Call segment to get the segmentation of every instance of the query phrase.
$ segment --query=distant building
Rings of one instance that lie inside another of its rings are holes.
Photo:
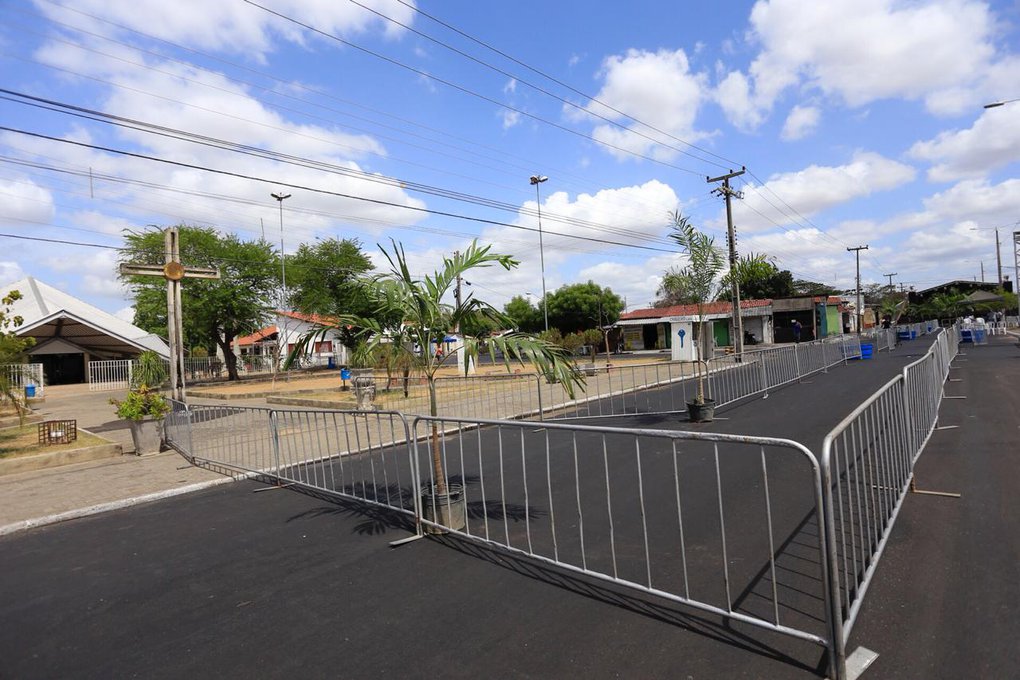
[[[2,295],[17,289],[23,297],[12,306],[11,315],[22,316],[24,323],[14,330],[19,337],[34,337],[37,343],[28,350],[30,363],[42,363],[47,385],[85,383],[89,374],[89,364],[94,361],[135,358],[146,349],[169,359],[169,348],[163,339],[101,310],[94,306],[30,276],[1,288]]]
[[[799,321],[802,327],[800,341],[807,341],[848,332],[850,321],[850,309],[839,296],[817,296],[807,295],[772,300],[772,308],[775,327],[775,343],[794,342],[793,327],[793,320]]]
[[[692,360],[697,358],[698,305],[679,305],[670,307],[639,309],[622,314],[616,325],[622,332],[622,348],[626,351],[657,350],[664,351],[669,350],[674,360]],[[769,344],[773,342],[772,300],[741,300],[741,315],[745,334],[751,334],[758,343]],[[714,348],[733,345],[732,302],[713,302],[704,305],[704,319],[712,336]]]
[[[304,336],[318,328],[336,322],[331,318],[288,311],[277,310],[275,314],[275,322],[249,335],[236,338],[233,345],[235,355],[241,358],[250,357],[273,356],[278,343],[282,343],[281,360],[286,358]],[[324,337],[317,337],[307,345],[302,355],[302,365],[328,365],[331,358],[337,366],[348,364],[347,348],[341,343],[339,334],[335,331],[327,331]]]

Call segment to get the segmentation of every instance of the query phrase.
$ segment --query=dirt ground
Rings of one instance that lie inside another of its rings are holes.
[[[293,376],[278,378],[275,383],[269,380],[244,381],[206,386],[195,385],[188,393],[196,397],[216,395],[249,395],[254,397],[276,394],[315,392],[328,392],[341,386],[338,369],[301,377]],[[610,365],[615,366],[655,363],[669,361],[670,355],[666,353],[654,354],[613,356]],[[507,371],[503,364],[483,364],[478,367],[476,375],[487,375],[491,374],[506,375]],[[443,377],[454,377],[461,375],[455,364],[440,369],[437,375]],[[527,373],[535,370],[528,366],[512,365],[512,373]],[[595,363],[598,368],[606,366],[605,355],[600,355]],[[384,377],[385,373],[380,370],[379,375]],[[585,363],[582,358],[579,363]]]

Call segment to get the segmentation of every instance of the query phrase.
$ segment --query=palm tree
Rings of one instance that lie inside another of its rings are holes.
[[[706,335],[705,304],[717,300],[724,286],[719,276],[723,269],[725,261],[722,254],[714,247],[714,239],[699,231],[677,210],[672,215],[673,221],[669,237],[680,246],[682,251],[688,258],[688,264],[684,268],[669,270],[668,276],[673,277],[674,281],[682,284],[682,289],[691,301],[697,305],[700,343],[699,354],[699,363],[703,363],[702,350],[710,346]],[[706,403],[704,391],[704,374],[698,371],[695,404],[702,405]]]
[[[510,256],[490,252],[491,246],[480,247],[476,241],[464,250],[443,259],[442,267],[420,279],[411,275],[403,245],[391,240],[392,252],[380,247],[390,266],[389,271],[363,281],[375,298],[371,314],[363,316],[349,315],[341,316],[336,325],[359,327],[365,353],[387,344],[390,357],[400,357],[427,381],[431,416],[438,416],[436,374],[450,359],[449,354],[430,351],[433,343],[438,347],[451,330],[457,328],[513,328],[513,322],[507,315],[469,293],[457,306],[444,303],[458,279],[471,270],[498,265],[509,271],[520,264]],[[509,373],[512,362],[533,364],[549,381],[559,382],[572,398],[575,388],[585,382],[564,349],[529,334],[513,332],[505,334],[462,338],[465,372],[471,360],[476,360],[481,350],[493,355],[501,353]],[[432,464],[435,483],[434,493],[440,497],[448,492],[439,443],[438,424],[433,421],[431,431]],[[320,328],[302,338],[292,355],[300,353],[313,336],[325,335],[334,326]],[[392,319],[403,319],[394,328]]]

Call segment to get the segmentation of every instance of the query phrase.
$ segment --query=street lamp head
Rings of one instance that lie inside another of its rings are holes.
[[[284,194],[282,192],[278,193],[271,193],[270,196],[281,202],[286,199],[291,197],[291,194]]]
[[[994,103],[985,104],[982,108],[989,109],[1003,106],[1006,102],[992,102]]]
[[[549,178],[546,176],[536,175],[530,177],[530,185],[536,185],[540,183],[546,182]]]

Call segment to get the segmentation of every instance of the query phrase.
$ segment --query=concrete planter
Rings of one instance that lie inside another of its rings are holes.
[[[136,455],[143,455],[159,453],[162,445],[162,418],[147,417],[141,420],[129,420],[131,433]]]
[[[695,402],[687,402],[688,412],[690,422],[711,422],[714,418],[714,412],[716,405],[715,399],[705,399],[703,403],[699,404]]]
[[[421,498],[423,515],[424,519],[440,525],[441,527],[425,526],[426,533],[438,534],[447,533],[447,529],[452,530],[463,530],[466,526],[466,495],[462,486],[458,484],[447,484],[447,493],[443,494],[436,493],[433,487],[427,487],[423,489]]]

